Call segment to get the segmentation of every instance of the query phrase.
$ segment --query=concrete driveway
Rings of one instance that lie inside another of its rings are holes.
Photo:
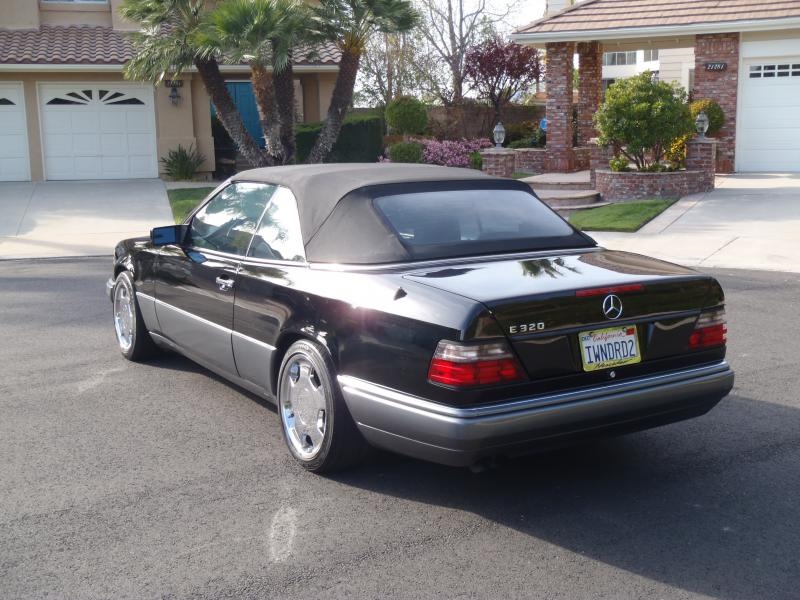
[[[148,234],[151,227],[173,223],[164,183],[160,180],[118,180],[114,181],[46,182],[36,183],[0,183],[0,259],[110,255],[119,239]]]
[[[800,272],[800,174],[738,174],[717,178],[715,190],[709,193],[686,197],[636,233],[630,234],[601,232],[590,234],[605,247],[647,254],[691,266],[754,269]]]

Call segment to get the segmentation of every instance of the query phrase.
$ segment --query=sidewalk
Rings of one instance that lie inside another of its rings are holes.
[[[800,174],[738,174],[717,177],[717,188],[712,192],[685,197],[636,233],[588,232],[604,247],[649,255],[688,266],[714,268],[732,268],[800,272]]]

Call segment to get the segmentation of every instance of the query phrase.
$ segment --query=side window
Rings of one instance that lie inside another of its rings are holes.
[[[278,187],[276,191],[272,196],[255,234],[248,255],[255,258],[304,262],[305,258],[304,247],[296,202],[292,193],[288,188]]]
[[[253,234],[265,207],[276,190],[276,186],[264,184],[239,182],[228,185],[195,214],[191,222],[190,231],[192,244],[199,248],[240,255],[245,255]]]

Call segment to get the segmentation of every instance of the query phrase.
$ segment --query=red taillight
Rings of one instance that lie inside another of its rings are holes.
[[[602,295],[625,293],[636,292],[640,292],[644,290],[643,284],[628,284],[623,285],[577,290],[575,293],[576,297],[592,297]]]
[[[703,312],[698,319],[695,328],[690,337],[689,342],[689,349],[694,350],[711,348],[725,345],[727,338],[727,329],[724,308]]]
[[[443,340],[439,342],[430,365],[428,376],[430,382],[456,387],[465,387],[487,385],[518,381],[524,378],[523,372],[515,357],[505,342],[497,342],[467,345]]]

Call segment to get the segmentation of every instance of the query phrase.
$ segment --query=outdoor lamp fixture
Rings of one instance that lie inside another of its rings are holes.
[[[493,130],[493,138],[498,149],[502,149],[502,145],[505,139],[506,133],[505,129],[500,121],[498,122]]]
[[[705,112],[701,111],[697,116],[695,122],[696,129],[698,134],[701,138],[705,138],[707,131],[709,127],[709,119]]]
[[[172,84],[170,93],[169,98],[173,106],[177,106],[181,98],[181,96],[178,91],[176,86]]]

